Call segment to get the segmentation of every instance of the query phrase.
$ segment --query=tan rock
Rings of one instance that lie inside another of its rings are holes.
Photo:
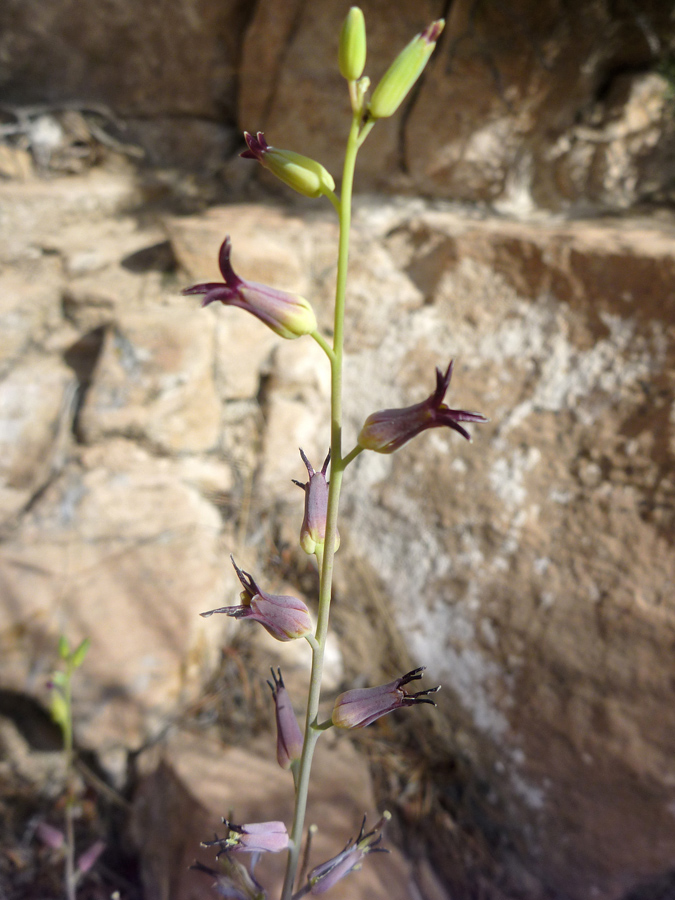
[[[434,389],[434,367],[456,359],[448,403],[489,414],[490,425],[472,427],[473,446],[444,430],[425,434],[393,456],[363,453],[345,475],[335,610],[336,633],[342,637],[331,688],[337,690],[390,677],[395,664],[427,664],[433,682],[443,682],[434,741],[440,742],[427,809],[415,833],[430,836],[439,869],[450,853],[472,890],[480,876],[463,870],[464,851],[479,849],[514,895],[561,889],[574,900],[611,900],[672,866],[673,842],[672,590],[673,402],[672,292],[675,244],[669,220],[512,221],[468,216],[413,201],[358,203],[348,309],[344,442],[348,449],[370,411],[420,402]],[[75,178],[71,199],[60,181],[16,203],[31,211],[33,233],[13,207],[2,222],[17,222],[9,250],[23,285],[33,257],[41,286],[33,306],[21,306],[19,287],[5,308],[10,358],[1,385],[67,384],[72,375],[54,355],[63,351],[89,392],[58,466],[52,467],[56,393],[9,418],[38,439],[24,448],[7,435],[5,457],[29,483],[44,486],[0,546],[4,603],[0,611],[0,678],[11,687],[40,692],[59,632],[96,639],[76,689],[78,734],[110,763],[115,745],[136,746],[197,695],[236,622],[199,619],[198,612],[236,601],[237,584],[226,557],[232,550],[273,589],[295,592],[295,580],[312,584],[311,564],[295,552],[303,499],[289,478],[304,478],[298,446],[320,463],[327,441],[326,361],[310,339],[284,343],[238,309],[194,309],[176,294],[158,299],[161,273],[121,272],[113,253],[88,273],[72,262],[87,246],[62,232],[54,267],[37,247],[62,204],[65,226],[86,211],[84,180]],[[231,229],[242,275],[306,292],[328,332],[334,213],[289,214],[241,205],[169,223],[177,255],[191,271],[180,283],[217,277],[212,267],[222,235]],[[407,809],[406,785],[420,778],[389,769],[378,755],[379,786]],[[77,367],[74,348],[96,322],[107,330],[101,357],[89,346],[88,366]],[[116,182],[107,201],[92,201],[92,247],[113,200],[134,193]],[[63,289],[80,303],[67,323],[57,300]],[[271,655],[298,678],[304,674],[298,659]],[[43,357],[20,358],[35,333]],[[427,719],[417,717],[415,736],[424,746]],[[97,298],[106,298],[105,321],[95,319]],[[382,725],[396,734],[400,718]]]
[[[221,519],[217,511],[192,485],[194,474],[167,460],[156,460],[129,445],[119,443],[85,461],[84,469],[73,465],[49,488],[24,519],[21,532],[2,546],[2,577],[12,601],[2,610],[2,629],[17,632],[3,657],[3,682],[15,688],[38,688],[54,662],[57,637],[64,632],[73,643],[87,636],[93,645],[75,690],[77,728],[81,741],[103,751],[120,744],[129,748],[156,731],[179,701],[190,696],[212,666],[222,628],[205,628],[197,613],[220,605],[225,584],[233,588],[235,580],[220,542]]]
[[[134,803],[132,832],[141,852],[147,895],[162,897],[211,897],[209,876],[184,870],[196,858],[214,868],[214,853],[199,848],[199,841],[211,839],[214,831],[222,835],[221,817],[232,815],[237,822],[281,820],[289,823],[292,816],[292,783],[290,774],[279,769],[274,756],[273,740],[268,738],[247,749],[224,745],[208,733],[176,733],[163,745],[140,759],[141,769],[147,772]],[[367,764],[345,736],[323,738],[316,751],[313,769],[317,786],[310,799],[307,821],[319,827],[312,841],[311,867],[340,852],[351,835],[356,836],[365,810],[369,811],[368,822],[375,823],[377,814]],[[339,900],[367,898],[401,900],[414,896],[409,865],[387,838],[391,854],[372,854],[365,859],[362,867],[332,888],[330,894]],[[256,868],[256,876],[273,896],[279,896],[286,854],[264,854]],[[248,863],[245,853],[240,861]]]
[[[32,357],[14,368],[0,383],[0,519],[5,522],[25,505],[37,490],[47,484],[50,477],[62,464],[72,419],[76,385],[72,371],[60,361],[48,358]]]
[[[93,386],[88,393],[82,415],[82,428],[85,439],[89,442],[116,435],[142,439],[168,453],[207,451],[215,449],[219,432],[220,408],[213,379],[214,345],[214,324],[209,318],[167,307],[157,307],[151,310],[122,315],[106,335]]]

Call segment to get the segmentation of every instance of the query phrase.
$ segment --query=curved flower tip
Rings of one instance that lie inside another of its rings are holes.
[[[240,154],[240,158],[255,159],[261,162],[263,161],[264,154],[268,151],[269,147],[263,133],[259,131],[255,137],[251,133],[244,131],[244,137],[248,149]]]
[[[310,555],[316,552],[317,546],[322,549],[325,542],[325,536],[327,520],[328,492],[329,483],[326,479],[326,474],[330,459],[330,450],[319,472],[314,470],[303,450],[300,448],[300,455],[307,469],[309,479],[306,484],[293,479],[293,483],[302,488],[305,493],[305,500],[304,515],[300,535],[300,546]],[[334,551],[338,550],[340,543],[340,535],[336,532]]]
[[[386,849],[379,846],[382,836],[383,827],[391,818],[391,814],[387,810],[371,831],[365,832],[366,817],[364,816],[359,833],[356,839],[350,839],[344,849],[334,857],[316,867],[309,873],[305,892],[308,887],[312,895],[320,895],[326,892],[340,880],[352,871],[358,870],[364,857],[371,852],[390,852]]]
[[[467,440],[471,441],[471,435],[459,422],[470,422],[483,423],[489,421],[484,415],[470,411],[449,408],[443,401],[452,376],[453,362],[452,360],[444,374],[440,369],[436,368],[436,389],[425,401],[405,408],[383,410],[370,415],[365,421],[358,438],[358,443],[362,448],[382,453],[392,453],[420,433],[428,429],[439,427],[449,427],[461,434]]]
[[[224,614],[237,619],[248,618],[260,623],[278,641],[287,641],[302,637],[312,631],[312,623],[308,608],[304,602],[294,597],[286,595],[272,595],[261,590],[250,575],[239,568],[231,557],[232,562],[238,577],[244,589],[240,595],[242,603],[238,606],[217,608],[200,614],[204,619],[214,614]]]
[[[284,822],[275,821],[238,825],[224,818],[221,820],[228,830],[226,837],[220,838],[216,835],[214,841],[205,841],[201,843],[202,848],[219,847],[219,853],[234,852],[278,852],[288,848],[289,838]]]
[[[202,283],[183,289],[183,295],[192,295],[203,294],[202,307],[218,301],[228,306],[233,306],[246,310],[263,322],[277,334],[285,339],[292,339],[317,331],[317,321],[313,310],[308,301],[299,295],[293,294],[240,278],[234,271],[231,262],[231,239],[227,235],[219,250],[219,266],[223,279],[223,283]]]
[[[290,187],[305,196],[316,198],[333,193],[336,186],[333,178],[323,165],[312,159],[292,151],[279,149],[268,144],[263,133],[259,131],[255,137],[249,132],[243,133],[248,148],[239,155],[244,158],[257,160],[273,174]]]
[[[380,717],[396,709],[422,703],[426,703],[436,706],[435,702],[427,696],[440,691],[440,685],[432,688],[409,693],[404,689],[409,683],[421,679],[425,667],[421,666],[387,684],[378,687],[350,690],[339,695],[335,702],[332,717],[332,721],[335,726],[343,728],[363,728]]]

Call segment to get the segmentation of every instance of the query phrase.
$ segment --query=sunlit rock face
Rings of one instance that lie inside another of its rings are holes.
[[[379,123],[379,141],[364,145],[357,187],[492,204],[508,212],[534,209],[615,210],[674,199],[671,173],[675,149],[670,57],[675,28],[668,4],[655,0],[634,4],[608,4],[599,0],[528,0],[515,7],[461,0],[397,0],[395,17],[384,0],[363,0],[368,40],[367,73],[374,86],[400,48],[432,21],[445,15],[447,23],[430,65],[399,116]],[[228,185],[241,184],[242,176],[226,162],[243,146],[241,131],[264,131],[271,143],[318,158],[337,177],[341,168],[340,149],[350,116],[349,99],[337,67],[338,33],[347,8],[342,0],[260,0],[256,5],[239,0],[177,0],[171,3],[119,2],[104,5],[87,0],[74,8],[70,0],[7,2],[0,12],[1,53],[0,80],[8,104],[52,103],[29,130],[36,141],[73,126],[62,119],[63,105],[98,108],[104,118],[119,117],[128,127],[112,131],[124,143],[139,144],[152,164],[187,166],[202,174],[224,172]],[[252,175],[270,183],[265,172]]]
[[[472,444],[445,428],[424,433],[392,456],[363,452],[345,476],[335,620],[346,624],[331,691],[353,687],[358,676],[378,684],[392,651],[384,630],[444,688],[438,696],[450,760],[459,754],[485,797],[481,829],[492,818],[519,849],[517,856],[482,839],[533,897],[546,889],[613,900],[638,882],[668,869],[673,853],[672,713],[673,569],[673,286],[675,239],[669,226],[639,221],[521,222],[467,215],[416,201],[358,201],[348,306],[344,447],[350,448],[369,412],[423,401],[435,387],[435,368],[456,360],[447,403],[486,414],[491,422],[471,425]],[[62,182],[29,188],[22,201],[37,225],[22,238],[18,225],[6,236],[12,274],[2,303],[8,344],[0,390],[4,426],[2,576],[9,600],[3,608],[2,683],[40,695],[57,635],[89,636],[95,645],[78,698],[78,733],[110,762],[115,750],[157,735],[178,705],[197,695],[234,623],[206,628],[198,612],[237,600],[226,554],[245,546],[247,569],[267,572],[265,583],[279,593],[299,594],[288,573],[307,564],[297,548],[304,499],[290,479],[304,477],[298,446],[312,459],[323,459],[328,441],[329,368],[311,339],[284,342],[239,309],[200,307],[177,292],[195,279],[212,277],[222,236],[229,232],[241,274],[310,296],[322,329],[329,329],[336,229],[331,213],[303,215],[244,204],[165,221],[163,231],[136,226],[112,198],[134,196],[125,176],[71,178],[69,201]],[[128,260],[168,235],[178,272],[134,271]],[[434,831],[441,847],[463,842],[443,822]],[[86,200],[86,226],[73,211]],[[380,618],[359,612],[375,602]],[[15,184],[4,193],[18,204]]]

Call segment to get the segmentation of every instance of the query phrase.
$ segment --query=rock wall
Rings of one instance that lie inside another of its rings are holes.
[[[617,900],[636,884],[669,870],[675,850],[673,658],[674,334],[675,229],[666,221],[518,222],[460,214],[440,204],[364,199],[357,204],[349,295],[345,443],[349,445],[369,411],[422,400],[434,386],[434,366],[457,362],[448,402],[488,414],[490,424],[473,428],[473,445],[448,432],[430,432],[390,457],[362,453],[346,477],[330,691],[391,674],[391,664],[427,664],[433,682],[443,682],[437,725],[443,766],[463,760],[462,790],[481,794],[481,811],[461,809],[434,777],[403,768],[401,795],[385,784],[382,801],[418,809],[408,826],[430,834],[439,870],[459,898],[486,884],[463,863],[470,848],[482,843],[497,866],[492,896]],[[133,178],[94,171],[86,177],[1,185],[3,366],[0,387],[2,501],[0,678],[5,686],[41,696],[58,634],[90,637],[95,647],[77,693],[78,733],[114,778],[123,778],[127,751],[157,739],[180,712],[198,700],[219,653],[245,623],[202,621],[196,613],[234,600],[237,585],[226,559],[230,551],[278,592],[311,592],[311,567],[296,548],[302,498],[290,479],[303,477],[297,447],[319,462],[327,446],[328,372],[322,353],[310,339],[284,343],[239,310],[199,307],[177,293],[183,284],[216,277],[215,254],[225,232],[231,234],[237,271],[310,296],[323,328],[329,328],[336,230],[332,214],[241,204],[148,226],[129,212],[140,200]],[[373,727],[373,753],[393,726]],[[304,672],[304,661],[283,657],[289,672]],[[418,718],[419,733],[433,733],[433,718]]]
[[[359,188],[412,193],[495,205],[505,211],[572,208],[578,210],[618,209],[672,200],[675,139],[672,94],[667,77],[675,41],[675,29],[668,5],[658,0],[613,5],[605,0],[522,0],[505,8],[478,0],[397,0],[395,17],[384,0],[363,0],[369,40],[367,72],[376,81],[397,51],[430,20],[444,15],[448,22],[433,61],[399,117],[379,123],[380,143],[364,146],[358,182]],[[335,64],[339,27],[350,4],[345,0],[273,0],[213,2],[93,2],[8,0],[0,12],[0,84],[10,125],[15,105],[106,104],[128,127],[116,137],[142,145],[151,163],[188,165],[198,171],[220,172],[227,184],[240,180],[225,163],[241,141],[240,130],[266,130],[269,141],[317,157],[338,176],[349,111],[347,94]],[[34,124],[19,121],[29,140],[36,140]]]

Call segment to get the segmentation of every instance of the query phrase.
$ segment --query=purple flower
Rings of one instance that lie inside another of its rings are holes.
[[[308,483],[304,484],[294,479],[293,482],[305,491],[305,502],[304,515],[300,535],[300,544],[307,554],[313,554],[318,544],[322,550],[325,540],[328,497],[328,483],[325,476],[330,459],[330,451],[327,456],[320,471],[316,472],[311,465],[302,449],[300,449],[300,455],[307,468],[309,479]],[[339,548],[340,540],[339,533],[335,535],[335,552]]]
[[[216,835],[214,840],[202,842],[201,846],[205,848],[216,846],[220,848],[219,854],[230,852],[249,852],[253,853],[266,852],[278,852],[288,848],[289,838],[284,822],[276,821],[238,825],[233,823],[223,817],[222,823],[229,829],[226,837],[220,838]]]
[[[293,761],[300,759],[303,748],[303,736],[299,726],[287,691],[284,684],[280,668],[277,676],[271,668],[273,682],[267,682],[271,688],[274,701],[277,730],[277,761],[282,769],[289,769]]]
[[[389,683],[378,687],[350,690],[339,695],[335,702],[332,717],[333,725],[342,728],[363,728],[380,717],[396,709],[421,703],[436,704],[426,695],[439,692],[440,686],[408,694],[403,688],[411,682],[421,679],[425,667],[420,667]]]
[[[240,606],[218,608],[200,614],[203,618],[220,613],[236,618],[249,618],[261,624],[276,640],[287,641],[301,637],[312,631],[312,623],[307,606],[304,602],[292,596],[267,594],[258,588],[251,575],[239,569],[231,556],[237,575],[244,589],[240,595],[242,602]]]
[[[215,880],[213,887],[219,895],[229,900],[265,900],[266,894],[262,887],[244,865],[237,860],[230,858],[227,853],[219,853],[219,860],[225,872],[218,872],[199,862],[195,862],[190,868],[212,876]]]
[[[37,824],[36,833],[40,840],[47,846],[53,849],[58,849],[64,845],[65,837],[63,831],[52,826],[46,822],[42,821]]]
[[[350,872],[359,868],[364,857],[370,852],[389,852],[384,848],[377,846],[381,840],[381,832],[385,824],[391,817],[390,813],[386,812],[370,832],[364,833],[366,818],[364,817],[359,834],[356,840],[351,839],[342,851],[334,857],[313,869],[308,876],[308,881],[304,891],[299,891],[297,896],[310,892],[314,895],[322,894],[327,891]]]
[[[317,330],[317,321],[310,303],[299,295],[292,294],[257,283],[241,279],[235,274],[230,262],[231,241],[228,235],[221,246],[219,253],[219,267],[224,279],[224,283],[205,283],[192,286],[181,291],[184,295],[205,294],[202,307],[218,300],[225,305],[238,307],[250,312],[283,338],[293,339]]]
[[[84,853],[79,856],[76,863],[76,870],[82,873],[88,872],[94,865],[106,848],[106,845],[103,841],[99,840],[93,843]]]
[[[382,453],[392,453],[418,434],[427,429],[446,426],[452,428],[470,441],[472,436],[458,423],[464,421],[481,423],[489,421],[482,414],[448,408],[443,402],[452,375],[453,361],[451,361],[445,373],[436,368],[437,386],[433,394],[424,401],[406,408],[382,410],[369,416],[363,426],[358,438],[358,443],[362,448]]]
[[[316,198],[333,193],[335,186],[334,178],[319,162],[292,151],[279,149],[268,144],[263,133],[259,131],[255,137],[250,132],[244,132],[247,149],[239,155],[244,158],[257,160],[288,186],[305,196]]]

